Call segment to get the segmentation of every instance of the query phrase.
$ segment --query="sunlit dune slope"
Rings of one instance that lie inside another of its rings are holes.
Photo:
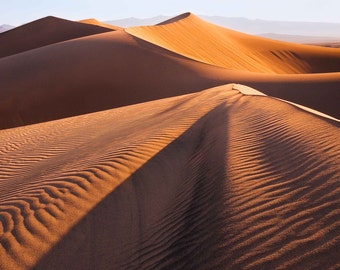
[[[289,43],[282,42],[249,35],[223,28],[207,22],[190,13],[186,13],[155,26],[146,26],[127,28],[126,31],[135,36],[167,49],[198,61],[230,69],[269,73],[318,73],[340,71],[340,51],[333,48],[326,48]]]
[[[96,25],[71,21],[55,17],[50,16],[29,23],[0,34],[0,57],[4,57],[40,47],[58,42],[90,35],[111,31],[115,28],[109,28],[102,25]]]
[[[86,37],[49,46],[8,57],[0,59],[0,128],[4,128],[40,122],[137,103],[150,100],[193,92],[217,85],[218,77],[213,80],[209,78],[209,74],[224,74],[224,70],[194,62],[133,37],[122,31],[116,31],[108,33]]]
[[[245,84],[259,89],[267,94],[307,106],[340,119],[338,104],[340,89],[340,72],[311,74],[277,74],[230,69],[219,67],[194,60],[164,48],[119,30],[70,40],[53,44],[0,59],[0,129],[30,124],[133,104],[161,98],[195,92],[211,87],[233,82]],[[182,28],[177,29],[177,25],[183,25],[184,31],[191,23],[194,27],[199,23],[209,28],[230,31],[206,23],[190,14],[185,14],[165,23],[164,27],[175,27],[180,41]],[[295,46],[299,48],[317,50],[312,47],[269,41],[265,39],[257,39],[261,48],[271,44],[277,46]],[[234,46],[235,51],[227,53],[224,57],[234,57],[240,63],[247,62],[247,56],[238,53],[241,49]],[[93,25],[65,21],[60,19],[46,18],[41,20],[42,25],[47,25],[44,21],[54,20],[64,22],[68,25],[79,25],[86,28]],[[187,47],[193,50],[199,45],[190,43],[182,43],[184,51]],[[241,40],[243,34],[235,33],[233,39]],[[336,57],[327,63],[332,67],[333,60],[340,63]],[[147,34],[152,38],[158,28]],[[320,62],[320,66],[326,69],[327,65]],[[212,50],[211,56],[219,60]],[[268,65],[272,65],[270,61],[265,60]],[[196,35],[189,37],[195,40]],[[218,50],[221,42],[216,45]],[[220,36],[223,42],[225,36]]]
[[[114,30],[121,30],[122,28],[118,26],[115,26],[101,22],[93,18],[88,19],[80,20],[79,22],[102,27],[107,28]]]
[[[241,93],[245,88],[238,85],[226,85],[196,93],[34,125],[0,131],[0,268],[5,269],[123,269],[336,269],[340,262],[338,255],[339,234],[338,228],[339,182],[339,123],[301,110],[290,104],[265,96],[251,96],[259,93],[247,88],[249,96]]]

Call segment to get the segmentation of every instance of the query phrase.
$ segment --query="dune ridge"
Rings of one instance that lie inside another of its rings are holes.
[[[12,29],[11,30],[0,34],[0,58],[41,47],[63,41],[90,35],[113,31],[114,27],[107,28],[102,25],[96,25],[71,21],[51,16],[49,16]]]
[[[340,73],[316,74],[308,74],[300,75],[296,74],[274,75],[249,72],[228,70],[194,61],[132,36],[122,31],[115,31],[71,40],[47,46],[8,57],[0,59],[0,112],[0,129],[8,128],[57,119],[156,99],[193,92],[228,83],[239,82],[256,88],[267,94],[281,98],[313,108],[340,119],[336,96],[339,96]],[[14,74],[21,74],[19,81]],[[81,107],[78,103],[81,96]],[[65,59],[69,59],[66,66]]]
[[[150,115],[149,108],[150,104],[144,104],[62,120],[14,129],[4,130],[1,134],[1,178],[1,244],[2,249],[0,261],[2,268],[8,268],[25,269],[34,265],[34,261],[49,247],[65,234],[70,227],[90,209],[121,182],[129,176],[161,148],[179,135],[198,118],[218,102],[219,98],[215,96],[213,101],[197,110],[191,110],[191,104],[200,104],[202,99],[211,98],[213,93],[208,93],[190,97],[189,104],[184,103],[188,98],[181,98],[179,103],[176,99],[161,101],[153,104],[154,112]],[[166,109],[166,105],[177,106],[179,104],[186,117],[169,125],[169,117],[175,113]],[[79,158],[94,147],[98,149],[85,159]],[[131,134],[131,127],[139,132]],[[143,132],[139,131],[143,126],[148,128]],[[223,92],[220,97],[231,95]],[[27,138],[21,146],[22,137]],[[26,155],[21,151],[26,148]],[[60,267],[60,261],[55,267]],[[67,137],[67,141],[60,134]],[[55,146],[50,142],[55,141]]]
[[[230,84],[195,93],[44,123],[0,131],[0,222],[0,268],[5,269],[61,269],[110,269],[184,269],[188,268],[203,269],[287,269],[336,268],[339,264],[336,253],[339,241],[337,215],[339,184],[338,158],[340,150],[336,140],[339,134],[339,123],[331,120],[326,121],[287,103],[267,96],[248,95],[234,89],[241,86]]]
[[[340,120],[335,118],[328,115],[312,109],[286,100],[281,99],[277,99],[290,104],[298,108],[323,118],[330,119],[333,121],[340,122]],[[248,86],[241,85],[239,84],[234,84],[233,87],[234,90],[238,90],[241,93],[245,95],[258,96],[266,96],[265,94],[259,91]]]
[[[94,25],[110,29],[117,31],[115,30],[122,30],[122,27],[112,25],[101,22],[93,18],[88,18],[90,19],[84,19],[79,21],[79,22],[87,24]]]
[[[145,26],[126,28],[125,31],[137,37],[167,49],[198,61],[225,68],[235,70],[241,70],[277,74],[298,73],[319,73],[339,71],[339,67],[340,54],[339,50],[332,48],[324,48],[277,41],[250,35],[223,28],[207,22],[190,13],[185,13],[155,26]]]
[[[153,26],[122,29],[91,19],[75,22],[52,17],[43,18],[8,32],[7,36],[0,34],[0,52],[10,53],[0,58],[0,270],[114,269],[288,269],[340,269],[338,250],[340,242],[339,226],[340,156],[339,134],[340,50],[281,42],[243,34],[207,23],[189,12]],[[8,51],[11,42],[35,32],[35,37],[14,45],[14,51]]]
[[[29,35],[38,24],[45,29],[49,29],[50,21],[55,21],[62,41],[0,59],[0,129],[10,128],[68,117],[167,97],[195,92],[208,88],[229,83],[240,83],[260,90],[265,94],[306,106],[339,119],[340,115],[337,102],[339,98],[340,72],[328,72],[337,66],[339,50],[297,45],[253,37],[209,24],[190,14],[182,15],[157,26],[136,28],[114,31],[110,29],[93,26],[97,30],[110,32],[70,39],[67,33],[77,25],[87,29],[93,25],[67,21],[50,17],[29,24],[12,32],[21,31],[23,36]],[[211,59],[219,60],[234,57],[228,63],[244,64],[243,67],[224,68],[204,63],[203,59],[193,60],[190,55],[186,56],[178,49],[189,50],[194,53],[198,53],[209,44],[217,47],[211,51]],[[291,74],[275,74],[274,69],[285,64],[300,65],[304,54],[308,56],[314,64],[327,73]],[[257,72],[244,71],[250,67],[247,59],[250,55],[244,55],[242,51],[248,53],[253,46],[255,50],[263,47],[263,53],[293,51],[302,55],[288,60],[284,57],[279,60],[275,57],[267,58],[262,54],[253,59]],[[263,67],[273,67],[272,71],[265,73]],[[206,35],[197,34],[196,29],[201,29]],[[153,38],[159,39],[161,43],[151,43]],[[199,36],[202,43],[195,42]],[[192,41],[187,44],[188,37]],[[16,74],[20,74],[19,81]],[[51,43],[51,38],[46,36]],[[141,35],[141,39],[135,36]]]

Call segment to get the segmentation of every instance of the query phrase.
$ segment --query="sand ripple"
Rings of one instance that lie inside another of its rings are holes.
[[[291,104],[265,96],[248,96],[238,92],[232,84],[192,94],[39,124],[0,131],[0,269],[130,269],[335,269],[340,266],[336,251],[339,244],[339,160],[340,150],[336,140],[339,135],[339,123],[299,109]]]

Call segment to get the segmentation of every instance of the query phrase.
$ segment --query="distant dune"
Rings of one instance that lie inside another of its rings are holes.
[[[128,28],[127,32],[135,36],[177,53],[201,62],[229,69],[250,71],[254,72],[277,73],[315,73],[336,71],[340,70],[340,54],[338,50],[333,50],[321,48],[308,47],[265,39],[240,33],[210,24],[202,20],[193,14],[187,13],[155,26],[151,26]]]
[[[57,119],[151,100],[194,92],[226,83],[237,82],[255,87],[268,94],[307,106],[339,118],[337,99],[339,95],[340,73],[310,74],[299,74],[309,72],[340,70],[340,50],[285,43],[246,35],[209,24],[191,14],[184,14],[182,17],[158,26],[133,28],[75,39],[0,59],[0,74],[2,74],[0,98],[0,128],[6,128]],[[284,75],[275,74],[285,72],[298,74]],[[199,31],[204,29],[205,37]],[[13,74],[20,74],[20,80]],[[88,28],[92,25],[80,24]],[[61,36],[65,41],[67,36]]]
[[[81,23],[84,23],[88,24],[102,27],[114,30],[119,30],[122,28],[120,27],[104,23],[101,22],[95,19],[91,18],[92,19],[86,19],[78,21]]]
[[[4,33],[0,34],[0,57],[4,57],[51,44],[67,40],[81,37],[105,32],[112,31],[112,27],[108,28],[96,25],[93,25],[75,22],[49,16],[18,27]]]
[[[35,123],[45,121],[142,102],[150,100],[193,92],[217,85],[218,74],[224,75],[224,71],[214,67],[210,68],[177,55],[133,37],[123,31],[116,31],[61,43],[30,51],[0,60],[0,74],[2,74],[0,98],[0,128],[9,127]],[[19,81],[13,74],[21,74]]]
[[[141,26],[123,29],[91,19],[74,22],[48,16],[0,35],[0,127],[0,270],[107,269],[320,269],[338,269],[340,265],[338,253],[339,241],[340,146],[338,142],[340,122],[340,50],[278,41],[244,34],[208,23],[188,12],[153,26]]]

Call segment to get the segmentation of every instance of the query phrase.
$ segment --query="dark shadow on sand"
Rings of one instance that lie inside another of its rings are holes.
[[[228,108],[226,104],[221,104],[201,118],[179,137],[163,149],[146,163],[96,206],[53,247],[36,265],[34,269],[195,269],[206,269],[212,266],[219,267],[223,260],[223,253],[220,248],[227,236],[227,229],[224,228],[227,210],[226,194],[228,187],[226,172],[226,155],[228,132]]]

